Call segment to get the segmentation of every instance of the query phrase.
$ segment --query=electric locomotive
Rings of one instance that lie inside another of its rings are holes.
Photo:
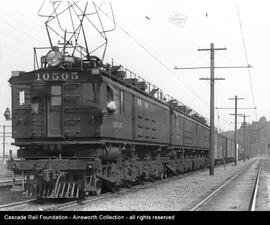
[[[140,180],[162,178],[170,174],[207,166],[209,129],[200,116],[189,116],[188,107],[179,105],[175,99],[168,100],[163,97],[159,89],[159,98],[155,97],[152,88],[152,93],[146,90],[147,82],[134,78],[126,78],[128,72],[121,70],[121,66],[104,66],[99,58],[92,56],[87,60],[62,55],[58,47],[54,46],[45,57],[41,58],[41,68],[30,72],[13,72],[12,76],[9,81],[12,88],[12,120],[14,144],[20,148],[16,153],[20,160],[9,160],[9,168],[16,172],[23,172],[26,178],[26,188],[28,193],[34,194],[39,197],[68,198],[80,197],[93,192],[99,194],[104,187],[112,190],[122,185],[129,185]]]
[[[79,34],[77,30],[82,29],[82,20],[85,14],[76,16],[80,19],[78,27],[68,39],[66,29],[63,36],[64,43],[53,45],[50,37],[50,47],[46,48],[48,52],[40,57],[40,66],[29,72],[13,71],[9,81],[12,91],[12,137],[16,140],[13,144],[19,147],[17,154],[19,159],[11,158],[8,162],[8,166],[14,173],[23,174],[25,191],[30,195],[40,198],[79,198],[92,194],[99,194],[104,190],[114,191],[123,186],[129,187],[134,184],[146,180],[162,179],[172,175],[198,169],[208,167],[209,145],[209,128],[206,119],[187,106],[168,95],[164,95],[161,90],[130,71],[119,65],[104,64],[102,59],[90,53],[86,46],[82,47],[77,43]],[[48,22],[59,17],[63,11],[58,14],[51,14],[45,24],[48,32]],[[226,157],[226,145],[222,145],[222,157]],[[77,6],[76,2],[68,5],[68,9]],[[75,38],[75,44],[71,42],[70,38]],[[34,58],[37,64],[36,48]],[[76,54],[79,46],[80,54]]]

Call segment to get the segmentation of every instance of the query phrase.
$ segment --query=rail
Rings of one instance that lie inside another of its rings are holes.
[[[253,165],[254,162],[252,162],[247,165],[240,170],[235,173],[230,179],[226,181],[216,189],[210,194],[201,201],[194,206],[194,207],[189,210],[191,211],[195,211],[197,210],[207,202],[214,196],[227,186],[229,184],[237,178],[243,172],[250,166]],[[256,192],[254,191],[253,191],[254,193]],[[255,186],[257,185],[256,183]],[[252,197],[253,199],[253,194]],[[258,178],[258,175],[257,176]]]
[[[255,186],[254,187],[251,200],[250,204],[249,211],[255,211],[256,207],[257,196],[259,183],[261,171],[262,166],[262,162],[260,162],[258,172],[256,178]]]

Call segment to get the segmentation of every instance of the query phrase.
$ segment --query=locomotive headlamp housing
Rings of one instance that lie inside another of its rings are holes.
[[[51,51],[50,50],[46,56],[46,62],[47,62],[49,66],[54,67],[58,66],[59,65],[60,65],[62,59],[62,55],[61,54],[59,51],[58,47],[53,47]]]

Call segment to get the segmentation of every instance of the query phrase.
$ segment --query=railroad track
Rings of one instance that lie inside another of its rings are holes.
[[[142,184],[135,185],[130,188],[123,188],[118,191],[113,193],[111,192],[107,192],[98,196],[90,196],[84,199],[71,200],[67,202],[61,203],[56,203],[58,202],[52,203],[48,202],[40,203],[35,199],[31,199],[26,201],[12,203],[4,205],[0,205],[0,211],[18,211],[22,210],[41,211],[58,211],[73,210],[80,209],[81,207],[94,202],[97,201],[119,195],[123,195],[126,193],[134,192],[145,189],[150,188],[156,185],[167,182],[171,180],[181,179],[183,177],[198,173],[199,173],[209,169],[207,167],[206,169],[198,170],[187,173],[182,174],[171,177],[153,182],[145,182]]]
[[[1,174],[0,177],[0,188],[2,187],[11,186],[12,184],[12,174]]]
[[[192,211],[208,210],[212,208],[211,207],[212,202],[217,202],[219,201],[218,196],[222,196],[222,192],[225,191],[233,184],[238,181],[236,180],[245,173],[248,169],[252,168],[252,167],[256,161],[254,162],[249,164],[236,173],[228,180],[218,187],[212,192],[192,208],[189,210]],[[246,195],[247,195],[246,199],[241,199],[246,202],[247,207],[247,211],[255,211],[257,194],[258,187],[261,170],[262,160],[260,159],[258,163],[257,170],[256,174],[252,176],[252,181],[251,186],[248,191]],[[224,200],[226,203],[226,199],[220,197],[221,200],[220,203],[213,203],[216,204],[223,204],[225,207]],[[235,191],[237,191],[237,188],[234,188]],[[250,195],[250,191],[251,189],[251,193]],[[225,209],[221,209],[222,211]],[[216,209],[219,207],[215,208]]]
[[[8,178],[12,178],[12,174],[10,173],[6,174],[1,174],[0,176],[0,180]]]
[[[165,183],[174,180],[180,179],[190,175],[200,173],[209,169],[205,167],[205,169],[193,171],[191,172],[178,175],[164,179],[160,180],[156,180],[155,182],[146,182],[142,184],[135,185],[130,188],[123,188],[118,191],[114,193],[109,192],[102,194],[98,196],[90,196],[84,199],[80,199],[72,200],[63,203],[59,203],[55,202],[56,203],[45,202],[45,204],[39,202],[34,199],[29,200],[21,202],[16,202],[9,204],[0,206],[0,210],[13,211],[26,210],[24,209],[35,211],[52,211],[79,210],[83,207],[96,201],[121,195],[128,193],[134,192],[153,187],[159,184]]]
[[[28,205],[35,202],[35,199],[31,199],[27,200],[18,202],[11,203],[3,205],[0,205],[0,211],[10,211],[14,210],[14,211],[18,210],[18,211],[22,208],[30,206]]]
[[[249,211],[255,211],[256,209],[256,205],[257,197],[259,182],[262,166],[262,162],[260,161],[258,172],[256,177],[256,181],[254,187],[251,200],[249,208]]]
[[[4,177],[0,178],[0,188],[2,188],[12,186],[12,176],[8,177],[10,176],[6,176],[4,179]],[[21,184],[22,180],[21,177],[16,177],[16,184]]]
[[[72,210],[76,211],[85,206],[100,200],[130,193],[135,192],[149,188],[153,187],[160,184],[169,182],[170,181],[180,179],[190,175],[194,175],[201,172],[208,170],[208,168],[204,168],[206,169],[198,170],[178,175],[164,179],[160,180],[156,180],[155,182],[146,182],[142,184],[135,185],[128,189],[129,188],[123,188],[118,191],[119,192],[113,193],[105,193],[99,196],[92,196],[85,199],[84,200],[76,201],[69,202],[55,206],[52,208],[46,208],[45,211],[50,211],[54,210],[61,211]]]

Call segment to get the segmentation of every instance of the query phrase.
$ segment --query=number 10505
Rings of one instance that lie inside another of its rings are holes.
[[[59,73],[55,72],[57,73],[41,73],[43,74],[37,73],[37,80],[66,80],[71,79],[75,80],[78,79],[78,72],[74,72],[68,73],[67,72]]]

